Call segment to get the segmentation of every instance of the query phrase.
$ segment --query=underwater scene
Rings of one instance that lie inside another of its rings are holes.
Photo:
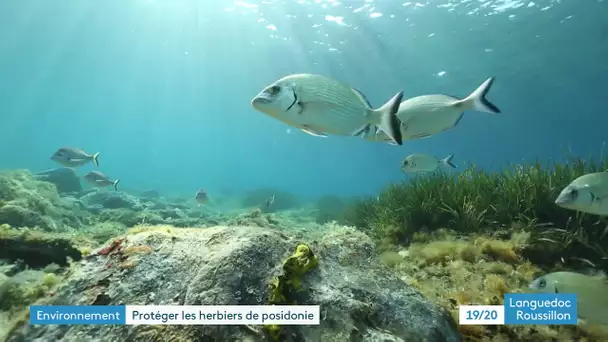
[[[255,0],[5,1],[0,2],[0,341],[407,341],[608,341],[608,152],[605,145],[608,122],[608,0]],[[320,325],[30,325],[30,305],[320,305]],[[578,301],[578,324],[459,325],[460,305],[502,305],[508,293],[575,293]]]

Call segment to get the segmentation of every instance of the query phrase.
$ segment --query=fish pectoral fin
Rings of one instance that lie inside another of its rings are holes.
[[[431,134],[427,133],[421,133],[419,134],[414,135],[413,134],[412,139],[418,139],[427,138],[431,136]]]
[[[352,133],[351,132],[351,136],[359,136],[362,138],[366,137],[365,136],[368,132],[370,128],[370,124],[366,124]]]
[[[313,136],[326,138],[328,136],[322,132],[316,130],[304,125],[300,129],[304,132],[308,134]]]

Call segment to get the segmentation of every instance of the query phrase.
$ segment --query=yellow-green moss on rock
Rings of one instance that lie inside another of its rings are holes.
[[[287,305],[298,304],[293,298],[293,294],[302,290],[302,280],[303,276],[318,266],[318,260],[310,248],[306,244],[301,244],[296,247],[296,251],[283,262],[282,270],[282,274],[275,278],[270,285],[269,298],[268,302],[272,305]],[[265,325],[263,329],[276,341],[280,340],[283,331],[279,325]]]

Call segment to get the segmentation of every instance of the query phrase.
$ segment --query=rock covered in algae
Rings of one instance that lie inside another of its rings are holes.
[[[68,167],[62,167],[58,168],[50,169],[39,172],[34,175],[36,179],[54,184],[56,186],[58,193],[78,193],[83,189],[79,178],[76,171],[72,168]]]
[[[0,171],[0,224],[6,223],[14,227],[37,227],[46,231],[58,231],[81,228],[89,223],[89,214],[83,210],[79,204],[66,200],[58,195],[56,186],[48,182],[37,180],[28,170],[15,170],[13,171]]]
[[[69,238],[54,235],[40,231],[25,229],[13,229],[9,226],[4,224],[0,226],[0,259],[13,261],[20,260],[24,261],[27,265],[36,267],[45,266],[49,264],[54,263],[61,265],[66,265],[69,257],[73,260],[80,260],[82,254],[79,250]]]
[[[135,197],[123,191],[113,191],[97,190],[89,193],[81,197],[80,200],[88,206],[92,206],[99,205],[107,209],[123,209],[138,210],[143,209],[138,199]]]
[[[439,309],[377,261],[371,240],[355,230],[341,229],[302,241],[278,231],[259,227],[215,227],[204,229],[180,229],[169,226],[158,226],[138,229],[105,245],[73,268],[67,286],[61,288],[51,300],[54,305],[118,304],[141,305],[268,305],[271,288],[269,284],[284,272],[284,265],[297,246],[306,245],[317,256],[318,264],[300,277],[298,293],[290,298],[300,304],[321,305],[321,324],[317,326],[282,326],[283,341],[355,341],[359,340],[406,341],[459,341],[459,335],[451,317]],[[25,323],[12,331],[7,341],[31,341],[42,336],[47,340],[64,341],[94,340],[99,341],[258,341],[271,340],[262,327],[224,326],[32,326]]]

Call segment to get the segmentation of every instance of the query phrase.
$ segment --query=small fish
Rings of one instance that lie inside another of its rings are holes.
[[[602,216],[608,216],[608,172],[601,172],[591,173],[578,177],[562,190],[555,201],[555,204],[563,208],[569,209]]]
[[[272,196],[265,201],[265,207],[268,208],[275,202],[275,195],[273,194]]]
[[[325,137],[329,134],[345,136],[359,136],[370,125],[376,126],[385,133],[388,138],[396,144],[402,145],[400,122],[396,115],[401,100],[403,96],[402,90],[379,109],[373,109],[363,94],[355,89],[325,76],[308,74],[293,74],[280,79],[265,88],[251,102],[254,108],[290,126],[297,128],[310,135],[321,137]]]
[[[81,166],[86,164],[92,160],[96,166],[99,166],[98,157],[100,153],[96,153],[92,155],[80,149],[76,148],[66,147],[62,147],[57,150],[51,157],[51,159],[60,164],[64,166],[69,167]]]
[[[401,168],[403,172],[430,172],[434,171],[441,165],[443,165],[452,168],[457,168],[451,161],[454,155],[452,154],[443,159],[438,159],[432,156],[419,154],[413,154],[406,157],[403,162]]]
[[[204,204],[206,204],[209,200],[208,194],[203,189],[199,189],[195,195],[195,199],[198,203],[197,207],[199,207]]]
[[[91,171],[84,175],[83,177],[87,182],[96,187],[104,187],[112,185],[117,192],[117,186],[121,179],[117,179],[114,181],[100,171]]]
[[[430,137],[439,133],[453,129],[460,121],[465,111],[469,110],[496,114],[501,113],[500,109],[485,98],[490,89],[494,81],[495,77],[490,77],[466,98],[462,99],[452,96],[440,94],[419,96],[408,99],[400,103],[397,115],[402,123],[400,129],[403,141]],[[392,143],[392,139],[383,132],[368,126],[361,135],[363,139],[371,141],[378,141]]]
[[[578,307],[578,317],[589,323],[608,325],[608,284],[606,280],[600,277],[594,277],[572,272],[555,272],[547,274],[536,279],[527,287],[534,292],[545,293],[573,293],[577,295]]]

